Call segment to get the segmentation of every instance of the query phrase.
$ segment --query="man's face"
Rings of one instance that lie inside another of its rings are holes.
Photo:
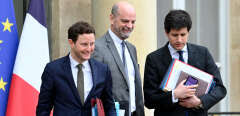
[[[71,47],[71,51],[72,57],[80,63],[81,63],[89,59],[90,59],[92,53],[93,53],[95,46],[95,36],[92,32],[91,34],[86,34],[78,35],[77,41],[75,43],[70,39],[68,40]]]
[[[185,45],[186,44],[188,39],[189,33],[187,29],[187,27],[183,28],[182,28],[178,30],[174,29],[171,29],[169,33],[166,33],[167,36],[169,40],[169,42],[174,49],[178,50],[182,50]]]
[[[133,8],[127,9],[122,8],[121,10],[121,7],[118,11],[118,14],[115,16],[111,14],[110,16],[111,24],[111,29],[119,38],[123,40],[129,37],[134,28],[134,26],[136,19],[136,14],[134,9]]]

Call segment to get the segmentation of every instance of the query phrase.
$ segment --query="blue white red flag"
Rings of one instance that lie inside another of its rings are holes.
[[[23,28],[22,34],[20,40],[15,63],[14,67],[13,74],[10,91],[9,95],[9,99],[7,109],[6,116],[36,116],[36,109],[41,82],[41,76],[45,66],[49,61],[48,33],[47,33],[45,13],[43,0],[31,0],[29,6],[28,12],[27,12]]]

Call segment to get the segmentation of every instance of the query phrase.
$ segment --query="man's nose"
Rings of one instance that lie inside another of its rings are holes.
[[[176,40],[180,42],[181,40],[182,42],[182,38],[179,34],[179,36],[177,36]]]
[[[91,44],[87,45],[87,48],[86,49],[90,51],[93,49],[91,48],[95,48],[93,46],[95,45],[89,45]]]
[[[128,29],[129,28],[133,28],[133,24],[130,22],[128,23],[127,24]]]

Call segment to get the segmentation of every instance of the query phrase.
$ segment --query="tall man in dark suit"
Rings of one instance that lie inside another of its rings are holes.
[[[135,10],[132,5],[126,2],[121,1],[113,5],[110,17],[111,26],[109,30],[100,38],[96,40],[96,46],[95,51],[93,55],[94,58],[108,65],[110,68],[112,76],[113,89],[112,90],[115,101],[120,102],[120,109],[125,110],[125,116],[131,116],[129,115],[138,116],[144,116],[144,110],[142,90],[141,79],[138,66],[137,59],[137,55],[135,46],[130,43],[126,40],[130,35],[133,30],[136,19],[136,15]]]
[[[36,112],[37,116],[49,116],[53,107],[53,115],[58,116],[91,116],[91,98],[99,98],[102,100],[106,116],[116,116],[115,108],[114,103],[112,96],[112,80],[110,71],[107,65],[90,58],[90,57],[94,50],[95,44],[95,32],[94,28],[85,22],[77,22],[69,28],[68,33],[68,41],[71,47],[70,54],[64,57],[58,59],[47,64],[44,71],[42,75],[42,83],[40,91],[39,99]]]
[[[192,22],[190,17],[188,13],[182,10],[172,10],[166,15],[164,25],[165,31],[169,41],[165,46],[151,53],[147,57],[145,66],[144,83],[144,89],[145,101],[145,106],[151,109],[155,109],[154,115],[157,116],[207,116],[207,110],[220,101],[226,94],[226,90],[222,82],[219,70],[207,48],[198,45],[187,43],[189,32],[191,28]],[[184,80],[174,90],[167,92],[162,91],[159,87],[168,68],[173,58],[181,60],[210,74],[214,76],[215,85],[210,92],[202,96],[198,97],[194,96],[196,85],[188,86],[184,86]]]

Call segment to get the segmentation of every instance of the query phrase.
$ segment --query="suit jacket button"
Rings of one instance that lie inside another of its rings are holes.
[[[129,92],[129,89],[127,87],[126,91]]]

